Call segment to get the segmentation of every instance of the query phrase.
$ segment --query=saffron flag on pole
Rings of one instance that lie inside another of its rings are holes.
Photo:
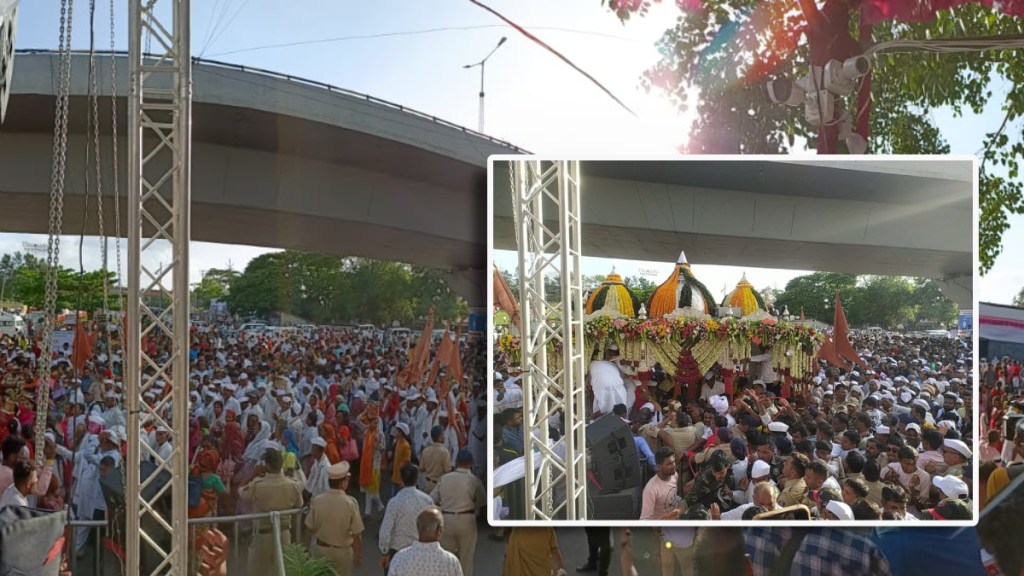
[[[448,366],[448,372],[453,380],[459,385],[463,385],[463,369],[459,345],[461,337],[461,324],[457,328],[454,342],[450,349],[446,362]]]
[[[401,390],[418,381],[426,370],[429,359],[429,353],[434,321],[434,308],[431,307],[428,314],[428,319],[420,336],[409,355],[409,360],[396,377],[396,384]]]
[[[92,340],[89,335],[82,326],[80,319],[76,324],[71,361],[77,372],[81,372],[85,362],[91,358],[93,345]]]
[[[494,304],[507,313],[515,327],[520,328],[520,313],[519,306],[511,290],[495,264],[493,272],[494,276]]]
[[[849,329],[846,317],[842,307],[839,291],[837,289],[835,304],[833,340],[834,352],[836,356],[856,364],[864,369],[868,368],[867,364],[861,359],[859,355],[850,343],[848,335]]]

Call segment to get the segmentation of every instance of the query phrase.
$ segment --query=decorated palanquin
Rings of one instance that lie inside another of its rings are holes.
[[[816,356],[824,335],[800,323],[787,323],[771,315],[763,298],[744,276],[719,307],[709,291],[694,275],[685,255],[681,254],[670,276],[658,286],[646,304],[636,308],[638,300],[617,274],[612,274],[586,299],[585,334],[585,358],[589,360],[613,343],[618,345],[622,361],[635,365],[640,373],[649,372],[657,362],[681,385],[691,385],[699,382],[703,374],[716,365],[735,374],[747,371],[752,356],[763,358],[768,355],[773,369],[781,375],[797,380],[816,369]],[[499,339],[498,347],[503,352],[518,356],[518,339],[507,335]],[[548,356],[549,373],[560,371],[560,349]]]

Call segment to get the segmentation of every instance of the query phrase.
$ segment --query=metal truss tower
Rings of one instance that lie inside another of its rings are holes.
[[[586,488],[584,351],[579,161],[546,162],[526,160],[511,162],[513,201],[518,247],[522,317],[521,351],[523,375],[526,519],[554,519],[579,520],[587,518]],[[548,419],[561,410],[565,426],[564,453],[549,443]],[[560,292],[550,302],[545,290],[545,279],[557,280]]]
[[[7,103],[9,98],[12,77],[15,52],[14,51],[14,43],[17,19],[18,0],[0,0],[0,124],[2,124],[6,114]]]
[[[128,319],[125,345],[126,363],[128,448],[125,468],[127,574],[182,576],[188,572],[189,532],[187,525],[189,318],[188,278],[190,223],[191,66],[190,49],[190,0],[130,0],[129,19],[128,172]],[[140,439],[145,422],[166,426],[171,432],[172,453],[166,461]],[[169,356],[150,356],[142,345],[144,339],[170,342]],[[170,303],[162,312],[148,305],[144,295],[154,292],[166,296]],[[161,390],[169,384],[172,390],[152,407],[143,400],[144,393]],[[152,270],[152,260],[170,245],[171,263]],[[143,479],[141,459],[153,459],[157,468]],[[143,55],[144,39],[148,36],[153,53]],[[171,417],[164,418],[169,403]]]

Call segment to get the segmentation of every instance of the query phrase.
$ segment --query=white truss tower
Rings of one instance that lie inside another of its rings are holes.
[[[528,160],[510,162],[513,181],[513,206],[517,230],[522,318],[521,351],[523,375],[526,475],[525,480],[526,520],[553,519],[579,520],[587,518],[584,397],[585,393],[579,163],[575,161],[544,162]],[[565,429],[563,457],[549,442],[548,418],[562,410]],[[549,302],[544,290],[547,276],[560,279],[560,293]],[[549,365],[558,368],[549,375]]]
[[[6,114],[6,109],[9,97],[12,77],[15,52],[14,51],[14,43],[17,19],[18,0],[0,0],[0,124],[2,124]]]
[[[127,563],[125,574],[184,576],[188,571],[189,543],[187,521],[188,374],[189,304],[188,278],[190,222],[191,61],[190,56],[190,0],[129,0],[129,58],[130,92],[128,99],[128,319],[125,345],[128,423],[128,448],[125,470]],[[171,429],[172,455],[164,461],[145,443],[140,441],[141,425],[147,420]],[[142,346],[142,337],[151,339],[162,335],[171,342],[170,358],[150,357]],[[171,385],[172,393],[152,407],[143,402],[143,393],[158,388],[161,381]],[[145,294],[156,291],[169,298],[171,303],[159,314],[146,303]],[[171,264],[151,270],[152,259],[168,245],[172,248]],[[140,459],[154,459],[157,469],[142,481]],[[153,54],[143,55],[144,39],[149,34]],[[162,417],[169,402],[172,416],[168,419]],[[155,490],[167,476],[171,479]]]

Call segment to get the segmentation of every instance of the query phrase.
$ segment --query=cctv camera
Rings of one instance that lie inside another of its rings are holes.
[[[815,93],[808,94],[805,104],[805,119],[813,124],[828,123],[832,121],[835,115],[836,107],[835,95],[825,90],[821,90]]]
[[[849,111],[844,110],[841,114],[838,124],[838,138],[845,141],[849,153],[855,155],[861,155],[866,153],[867,147],[867,141],[863,136],[853,131],[853,122]]]
[[[851,133],[845,140],[849,153],[855,155],[861,155],[866,153],[867,149],[867,142],[864,137],[857,133]]]
[[[768,97],[773,103],[793,106],[801,104],[804,100],[805,94],[804,90],[788,78],[780,78],[771,80],[766,83],[766,90]]]
[[[833,59],[828,61],[824,68],[824,75],[823,88],[829,92],[836,95],[844,95],[852,92],[854,87],[853,80],[843,75],[843,63]]]
[[[842,70],[842,75],[847,78],[852,80],[866,75],[870,70],[870,62],[867,57],[860,55],[848,59],[843,63]]]

